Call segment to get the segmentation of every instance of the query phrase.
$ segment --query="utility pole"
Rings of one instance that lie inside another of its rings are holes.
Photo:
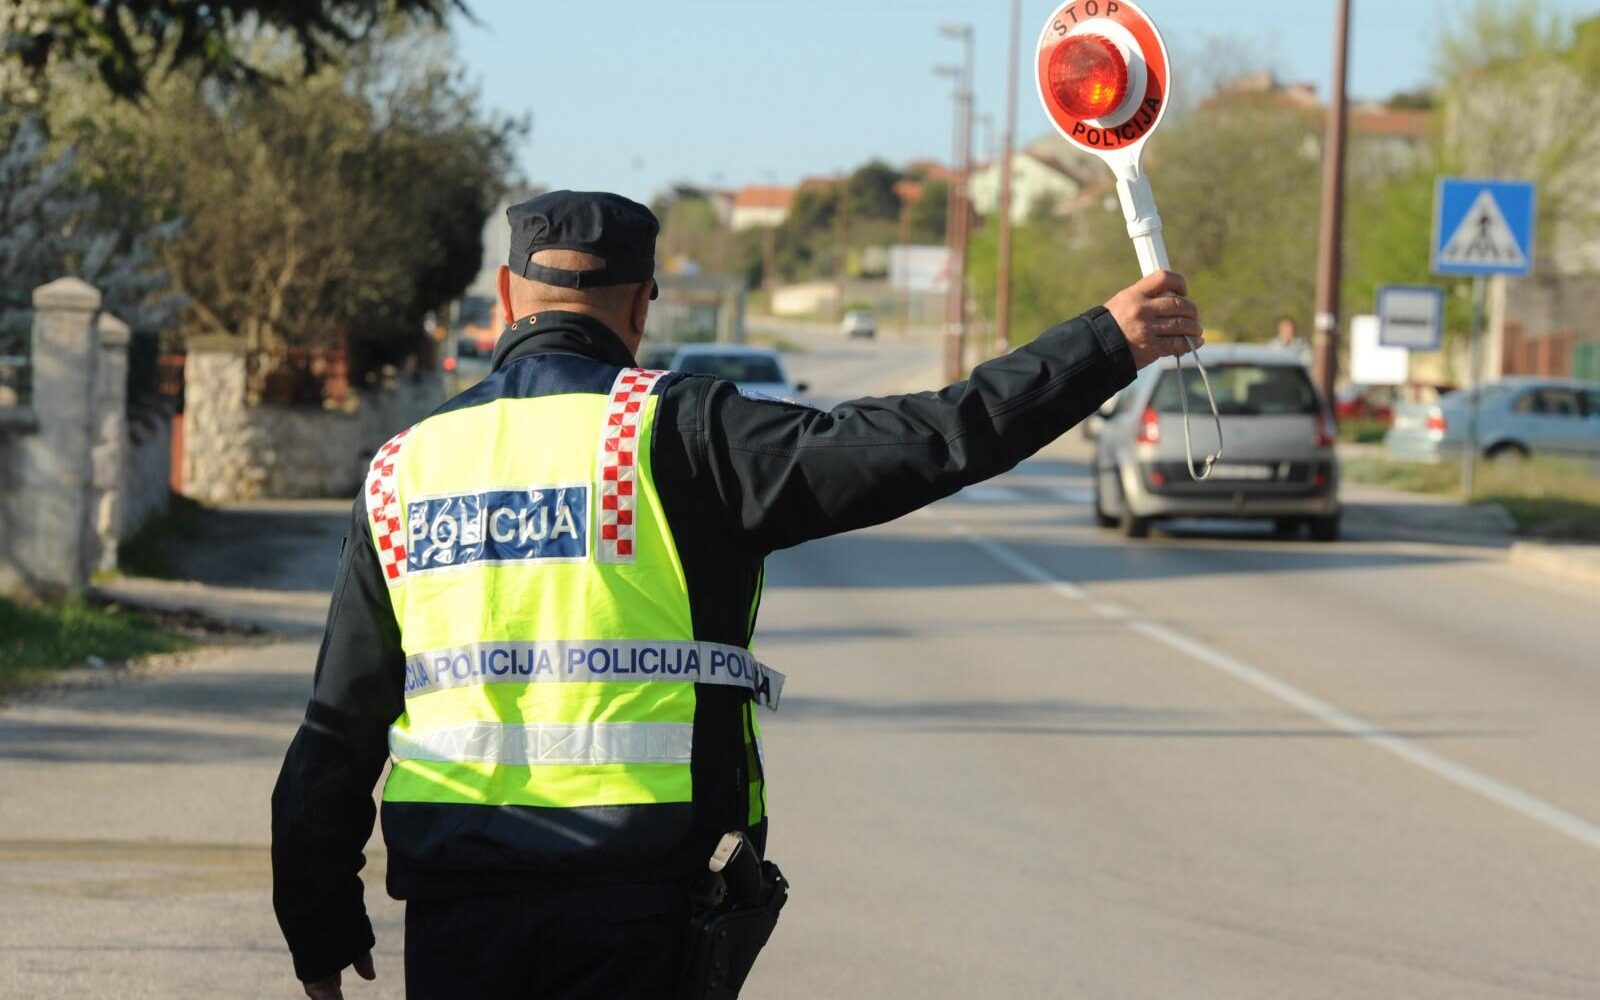
[[[1321,219],[1316,310],[1314,327],[1315,373],[1317,385],[1326,400],[1333,399],[1337,372],[1339,336],[1339,299],[1342,269],[1342,235],[1347,118],[1346,105],[1350,0],[1337,0],[1337,19],[1332,92],[1328,111],[1324,150]]]
[[[849,220],[849,177],[847,173],[837,184],[836,230],[835,234],[836,250],[835,271],[836,293],[836,303],[835,320],[842,320],[845,310],[846,266]]]
[[[974,30],[970,24],[940,26],[940,33],[947,37],[960,40],[964,48],[963,64],[956,73],[959,82],[956,96],[957,110],[956,170],[952,201],[956,216],[950,229],[953,234],[951,272],[951,314],[946,345],[946,375],[953,381],[962,378],[965,365],[964,351],[966,316],[966,261],[970,230],[970,204],[968,188],[972,161],[972,144],[975,114],[973,86],[974,60]]]
[[[911,285],[910,274],[911,216],[913,201],[908,198],[902,201],[899,223],[899,236],[902,259],[902,284],[897,297],[898,325],[901,335],[908,333],[909,327]]]
[[[775,265],[777,224],[763,226],[763,282],[763,289],[769,294],[768,309],[771,310],[770,295],[776,284]],[[775,192],[777,185],[775,171],[768,170],[764,172],[768,188]]]
[[[1012,219],[1013,181],[1012,174],[1016,120],[1016,94],[1019,59],[1021,0],[1011,0],[1010,52],[1007,76],[1007,87],[998,213],[999,237],[996,284],[997,288],[995,346],[996,357],[1009,353],[1012,294],[1012,250],[1013,236]]]
[[[946,253],[945,278],[947,283],[944,307],[944,372],[947,383],[959,380],[962,373],[963,335],[958,319],[959,308],[956,302],[960,279],[956,262],[959,242],[959,166],[962,131],[961,84],[962,72],[960,67],[942,65],[935,67],[935,74],[954,80],[951,170],[947,184]]]

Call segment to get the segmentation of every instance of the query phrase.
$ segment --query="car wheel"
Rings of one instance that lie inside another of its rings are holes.
[[[1101,528],[1113,528],[1118,526],[1119,522],[1118,518],[1105,513],[1102,500],[1101,477],[1097,472],[1094,479],[1093,494],[1093,508],[1095,524]]]
[[[1303,522],[1295,518],[1276,518],[1273,523],[1274,534],[1281,538],[1290,538],[1298,536]]]
[[[1523,445],[1513,442],[1505,442],[1494,445],[1486,451],[1486,456],[1490,461],[1503,462],[1513,465],[1525,461],[1529,456],[1529,452]]]
[[[1310,521],[1310,533],[1313,541],[1326,543],[1338,541],[1341,533],[1341,519],[1338,514],[1332,517],[1315,518]]]

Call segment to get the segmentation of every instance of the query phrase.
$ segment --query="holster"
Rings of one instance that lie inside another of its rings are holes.
[[[694,906],[690,922],[687,960],[678,1000],[735,1000],[759,954],[768,941],[787,898],[788,884],[775,863],[761,860],[743,833],[731,833],[725,836],[707,871],[697,875],[689,889]]]

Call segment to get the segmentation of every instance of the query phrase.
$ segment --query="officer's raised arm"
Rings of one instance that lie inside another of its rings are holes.
[[[695,482],[713,484],[717,501],[738,530],[766,552],[890,520],[1010,469],[1092,413],[1151,362],[1188,351],[1184,336],[1203,344],[1198,313],[1181,275],[1159,271],[1122,291],[1105,304],[1057,326],[1013,353],[978,366],[969,379],[938,391],[850,401],[828,411],[741,396],[730,383],[699,382],[697,399],[691,391],[668,396],[681,437],[676,443]]]

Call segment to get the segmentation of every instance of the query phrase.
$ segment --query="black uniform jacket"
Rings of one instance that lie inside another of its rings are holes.
[[[1127,342],[1109,312],[1098,308],[1053,329],[1007,356],[978,366],[970,379],[939,391],[847,402],[828,411],[742,395],[732,383],[701,376],[677,377],[662,390],[652,443],[654,476],[690,587],[697,639],[747,645],[764,556],[797,543],[888,521],[1010,469],[1083,419],[1131,381],[1136,371]],[[322,978],[348,964],[374,943],[358,875],[375,816],[373,790],[387,757],[387,727],[403,713],[404,653],[362,504],[358,499],[343,552],[308,711],[288,752],[273,797],[274,906],[303,980]],[[505,334],[494,355],[495,369],[530,355],[557,351],[624,367],[634,363],[619,338],[597,320],[571,312],[547,312]],[[399,870],[391,856],[387,889],[397,898],[481,894],[560,885],[563,880],[514,873]],[[676,854],[647,871],[613,872],[593,881],[635,881],[675,877],[704,862],[703,844]],[[549,429],[529,428],[530,448]]]

